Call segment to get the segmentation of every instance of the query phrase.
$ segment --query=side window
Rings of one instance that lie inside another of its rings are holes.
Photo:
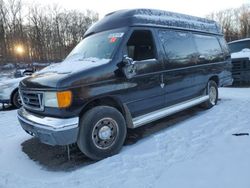
[[[223,54],[222,55],[222,50],[219,42],[217,38],[213,36],[208,36],[196,34],[194,34],[194,40],[196,44],[198,52],[199,52],[199,59],[201,63],[212,62],[214,62],[220,60],[220,59]]]
[[[136,30],[138,31],[134,31],[131,36],[127,43],[127,47],[126,52],[129,57],[136,61],[138,61],[156,58],[155,55],[155,47],[151,31],[143,30]]]
[[[192,38],[191,34],[187,32],[169,31],[165,31],[161,30],[160,32],[159,30],[159,37],[165,51],[167,62],[167,67],[170,68],[175,68],[192,65],[196,63],[197,55],[197,53],[195,45],[192,39]]]

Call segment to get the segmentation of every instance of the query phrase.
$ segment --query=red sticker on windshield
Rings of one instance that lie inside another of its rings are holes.
[[[110,43],[112,43],[116,42],[117,38],[118,37],[111,37],[110,39]]]

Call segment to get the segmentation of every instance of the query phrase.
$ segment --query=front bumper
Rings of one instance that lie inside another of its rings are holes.
[[[44,117],[33,114],[27,111],[23,108],[22,108],[18,110],[18,119],[23,129],[29,134],[36,137],[43,143],[50,145],[68,145],[76,142],[78,134],[79,128],[78,123],[79,125],[79,119],[78,117],[70,118],[60,118]]]

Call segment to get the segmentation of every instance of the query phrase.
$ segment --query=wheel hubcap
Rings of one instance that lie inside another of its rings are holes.
[[[105,126],[101,127],[98,134],[99,138],[103,140],[107,140],[110,139],[111,134],[112,136],[112,131],[110,127],[108,126]]]
[[[107,149],[111,147],[114,144],[118,134],[118,125],[116,121],[114,119],[110,118],[104,118],[100,120],[95,124],[95,125],[92,132],[92,140],[95,146],[100,149]]]
[[[217,92],[215,87],[210,87],[209,92],[209,97],[211,104],[215,105],[217,96]]]

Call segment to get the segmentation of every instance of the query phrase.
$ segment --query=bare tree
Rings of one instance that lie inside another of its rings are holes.
[[[27,11],[27,15],[23,15],[23,5],[21,0],[7,0],[7,2],[0,0],[0,56],[4,56],[9,61],[20,60],[15,52],[15,48],[18,44],[23,46],[26,52],[23,56],[21,60],[32,61],[58,61],[63,59],[69,52],[82,38],[89,26],[98,20],[98,14],[92,11],[88,10],[81,12],[73,10],[65,10],[56,5],[48,6],[43,6],[36,4],[28,6]]]
[[[222,11],[210,13],[207,17],[216,21],[222,26],[225,37],[227,41],[237,40],[235,39],[250,37],[250,5],[248,4],[244,4],[239,8],[231,9],[227,9]]]

